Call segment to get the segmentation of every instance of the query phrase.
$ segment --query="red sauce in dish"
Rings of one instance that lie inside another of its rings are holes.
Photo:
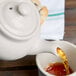
[[[46,72],[51,73],[49,74],[53,74],[57,76],[66,76],[66,70],[63,63],[56,62],[56,63],[51,64],[46,68]],[[70,74],[74,72],[72,70],[69,66]]]

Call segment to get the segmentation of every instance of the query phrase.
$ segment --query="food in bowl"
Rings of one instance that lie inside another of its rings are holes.
[[[73,73],[73,71],[69,65],[68,60],[66,55],[62,49],[58,47],[57,49],[57,53],[62,60],[62,62],[57,62],[49,64],[45,69],[45,71],[49,73],[49,74],[53,74],[57,76],[63,76],[68,75],[72,73]]]

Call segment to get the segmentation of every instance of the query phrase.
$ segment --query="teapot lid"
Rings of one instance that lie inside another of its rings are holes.
[[[34,4],[30,1],[23,0],[22,2],[18,0],[13,0],[9,1],[9,0],[8,1],[4,0],[7,1],[0,4],[0,24],[1,22],[0,27],[2,31],[3,32],[8,36],[15,39],[19,40],[23,40],[31,38],[36,31],[40,24],[39,15],[38,11]]]

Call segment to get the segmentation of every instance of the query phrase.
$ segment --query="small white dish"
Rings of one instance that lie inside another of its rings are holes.
[[[61,59],[57,56],[56,51],[57,50],[48,50],[50,53],[41,53],[36,56],[36,62],[39,69],[45,76],[54,76],[54,75],[47,73],[44,68],[50,63],[57,62],[61,62]],[[76,64],[76,45],[73,44],[68,42],[62,42],[61,40],[60,44],[58,43],[59,44],[55,44],[57,45],[53,47],[51,46],[50,45],[51,49],[56,49],[57,47],[57,46],[64,50],[65,54],[66,53],[69,63],[70,66],[74,72],[75,73],[73,73],[67,76],[76,76],[76,66],[75,68]],[[51,51],[53,51],[54,54],[51,53]]]

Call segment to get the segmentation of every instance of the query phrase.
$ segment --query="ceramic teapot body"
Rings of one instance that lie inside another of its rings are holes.
[[[37,9],[37,8],[33,3],[31,0],[0,0],[0,59],[7,60],[15,60],[23,57],[27,55],[31,55],[36,54],[45,50],[42,49],[46,49],[42,47],[44,47],[44,44],[48,44],[45,40],[41,40],[40,37],[40,18],[39,9]]]
[[[32,2],[31,0],[0,0],[0,58],[2,59],[11,60],[20,58],[27,55],[30,50],[31,53],[31,49],[37,45],[35,44],[38,44],[39,39],[40,23],[40,19],[38,10]]]

